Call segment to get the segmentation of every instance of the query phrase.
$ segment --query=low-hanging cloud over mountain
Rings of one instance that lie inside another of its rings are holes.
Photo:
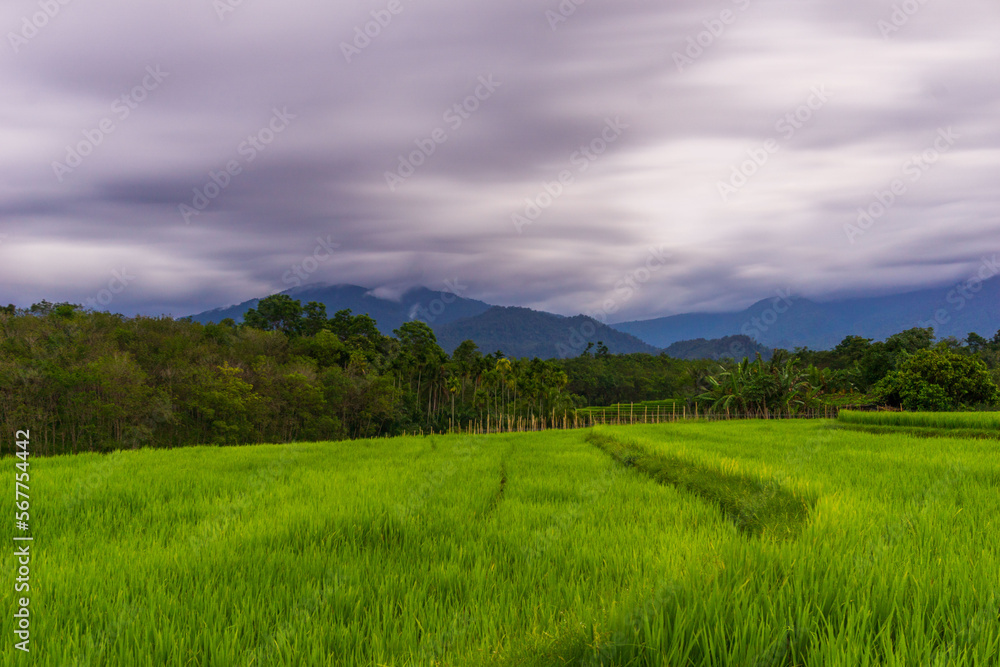
[[[469,298],[618,321],[685,311],[740,308],[780,289],[811,297],[898,291],[965,279],[1000,242],[1000,5],[980,0],[882,2],[742,0],[713,2],[557,0],[463,3],[450,0],[383,0],[281,3],[274,0],[184,0],[131,5],[101,1],[15,0],[0,9],[4,38],[0,76],[0,301],[68,300],[124,312],[185,314],[313,282],[350,283],[399,292],[414,284],[442,290],[446,279],[467,285]]]

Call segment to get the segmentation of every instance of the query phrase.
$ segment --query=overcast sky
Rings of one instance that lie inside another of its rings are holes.
[[[613,322],[697,310],[737,309],[782,290],[815,298],[902,291],[969,278],[1000,245],[1000,9],[996,0],[907,0],[906,7],[883,0],[778,1],[506,0],[487,3],[450,0],[177,0],[136,3],[72,0],[13,0],[0,8],[5,43],[0,52],[0,302],[75,301],[119,312],[184,315],[313,282],[360,284],[389,296],[415,284],[444,290],[446,280],[466,297],[563,313],[597,312]]]

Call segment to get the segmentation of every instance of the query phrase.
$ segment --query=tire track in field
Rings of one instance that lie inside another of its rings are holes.
[[[507,460],[513,454],[514,447],[513,442],[508,449],[501,457],[499,472],[499,484],[497,489],[491,497],[482,516],[484,520],[490,517],[504,499],[508,479],[507,474]]]
[[[796,538],[804,527],[816,502],[816,498],[799,496],[775,481],[765,483],[746,476],[729,474],[703,467],[677,457],[649,452],[635,442],[626,442],[606,433],[592,430],[586,437],[587,441],[608,454],[621,465],[633,468],[662,484],[668,484],[716,504],[726,517],[735,524],[739,531],[754,537],[767,537],[780,540]]]

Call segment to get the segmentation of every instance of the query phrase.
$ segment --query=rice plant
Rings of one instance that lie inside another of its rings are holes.
[[[946,429],[963,429],[1000,430],[1000,412],[878,412],[841,411],[838,418],[842,423],[881,426],[920,427]]]
[[[1000,455],[992,441],[871,434],[834,429],[832,421],[677,423],[587,430],[479,436],[437,436],[299,445],[128,451],[33,460],[32,654],[15,651],[10,630],[0,650],[0,664],[134,666],[227,665],[750,665],[994,665],[1000,652],[1000,556],[995,549]],[[3,559],[4,584],[12,591],[16,560],[8,548]],[[8,495],[13,498],[13,459],[6,458]],[[2,518],[8,535],[15,533],[11,511]],[[15,602],[9,595],[4,617],[11,620]]]

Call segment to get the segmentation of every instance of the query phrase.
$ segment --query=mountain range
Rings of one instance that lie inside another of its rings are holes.
[[[351,285],[307,285],[282,292],[304,303],[315,301],[325,304],[330,315],[343,309],[373,317],[382,333],[389,335],[403,323],[417,318],[432,327],[443,348],[450,353],[462,340],[471,339],[486,353],[498,350],[511,357],[575,357],[591,343],[603,342],[612,354],[667,351],[672,356],[688,358],[714,358],[725,348],[739,342],[751,356],[760,349],[807,347],[814,349],[830,349],[850,334],[879,340],[909,328],[933,326],[938,337],[953,336],[963,338],[972,331],[990,338],[1000,327],[1000,276],[986,280],[889,296],[852,298],[826,302],[813,301],[781,291],[737,313],[693,313],[607,325],[585,316],[567,317],[521,307],[502,307],[444,292],[415,287],[394,299],[377,296],[372,289]],[[191,316],[194,321],[205,323],[231,318],[238,321],[260,301],[255,299]]]
[[[377,321],[379,331],[388,336],[406,321],[419,320],[431,326],[443,349],[450,353],[464,340],[472,339],[485,354],[500,350],[505,356],[550,358],[577,356],[586,349],[588,343],[603,342],[612,354],[644,352],[654,354],[660,350],[632,336],[585,316],[567,317],[525,308],[492,306],[480,301],[460,297],[448,292],[437,292],[424,288],[414,288],[393,299],[376,296],[371,289],[352,285],[308,285],[281,292],[306,304],[312,300],[325,304],[329,315],[347,308],[355,314],[367,314]],[[204,324],[230,318],[239,321],[249,309],[257,306],[259,299],[253,299],[233,306],[208,311],[191,316],[193,320]]]
[[[666,347],[676,342],[698,338],[710,339],[739,334],[747,335],[768,348],[808,347],[812,349],[831,349],[850,334],[881,340],[901,331],[916,327],[933,327],[938,338],[950,336],[963,339],[972,331],[989,338],[1000,329],[1000,276],[981,282],[974,282],[942,288],[927,289],[889,296],[853,298],[827,302],[817,302],[780,292],[775,297],[759,301],[743,311],[732,313],[704,313],[684,314],[648,320],[625,322],[612,325],[619,330],[633,335],[656,347]]]

